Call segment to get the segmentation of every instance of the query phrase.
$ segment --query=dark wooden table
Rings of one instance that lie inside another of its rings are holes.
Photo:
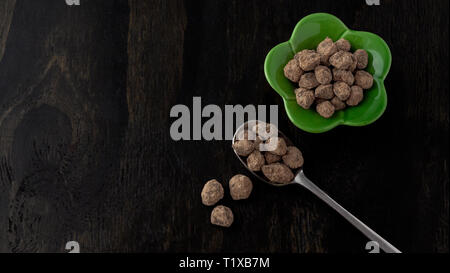
[[[170,108],[176,104],[192,105],[192,96],[201,96],[203,104],[280,105],[280,128],[302,148],[306,160],[305,171],[308,176],[344,206],[404,252],[448,252],[449,230],[449,138],[448,1],[381,0],[381,6],[367,6],[364,0],[346,1],[208,1],[81,0],[81,6],[67,6],[64,0],[2,0],[0,4],[0,252],[64,252],[66,241],[75,240],[80,243],[82,252],[274,252],[278,253],[329,252],[363,252],[367,239],[337,214],[311,194],[299,187],[278,189],[256,182],[251,199],[233,203],[227,195],[223,203],[234,209],[236,221],[230,230],[209,225],[210,208],[201,205],[200,192],[206,179],[217,178],[225,184],[236,173],[247,173],[235,158],[228,141],[175,142],[169,136],[169,126],[175,120],[169,117]],[[303,17],[314,12],[329,12],[341,18],[349,27],[376,33],[385,39],[393,53],[393,65],[386,83],[390,103],[384,116],[374,124],[363,128],[339,127],[327,133],[316,135],[300,131],[287,120],[281,100],[266,82],[263,71],[263,62],[268,51],[275,45],[288,39],[295,24]]]

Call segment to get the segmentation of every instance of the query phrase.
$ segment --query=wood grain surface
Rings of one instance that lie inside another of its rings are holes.
[[[280,127],[302,150],[306,159],[305,173],[346,208],[404,252],[448,252],[449,215],[448,130],[449,119],[448,50],[448,1],[398,0],[381,0],[381,6],[367,6],[363,0],[329,1],[279,0],[275,1],[81,0],[81,6],[67,6],[64,0],[1,0],[0,5],[0,252],[65,252],[65,243],[72,240],[79,241],[82,252],[265,252],[278,253],[363,252],[367,239],[326,205],[300,187],[274,188],[255,181],[253,194],[249,200],[234,203],[228,195],[222,203],[233,208],[236,221],[229,230],[209,225],[210,208],[201,205],[200,192],[205,181],[215,177],[225,185],[234,174],[247,173],[236,159],[228,141],[173,141],[169,134],[171,106],[178,104],[192,105],[192,96],[201,96],[203,104],[280,105]],[[350,28],[374,32],[385,39],[392,51],[393,65],[386,82],[389,104],[385,115],[374,124],[361,128],[339,127],[327,133],[316,135],[300,131],[287,120],[281,100],[266,82],[263,71],[264,56],[275,45],[288,39],[296,23],[303,17],[313,12],[329,12],[341,18]]]

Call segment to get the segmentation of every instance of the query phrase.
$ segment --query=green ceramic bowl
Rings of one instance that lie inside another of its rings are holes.
[[[375,122],[385,111],[387,104],[387,96],[384,81],[390,69],[392,59],[390,49],[384,40],[375,34],[371,33],[351,30],[339,19],[332,15],[324,13],[316,13],[303,18],[296,26],[289,41],[280,44],[274,47],[266,57],[264,69],[267,80],[272,87],[283,99],[288,117],[298,128],[311,133],[320,133],[328,131],[341,124],[351,126],[364,126]],[[298,87],[284,76],[283,69],[287,62],[292,59],[296,52],[306,49],[315,49],[320,42],[328,36],[335,41],[341,38],[345,38],[351,42],[353,51],[357,49],[364,49],[368,52],[369,60],[367,71],[374,76],[374,86],[369,90],[365,90],[365,98],[360,105],[336,112],[332,118],[326,119],[322,117],[313,109],[306,110],[297,105],[294,90]]]

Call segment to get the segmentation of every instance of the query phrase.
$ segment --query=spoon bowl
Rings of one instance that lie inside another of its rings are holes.
[[[241,156],[233,149],[233,150],[235,154],[243,165],[245,166],[247,170],[260,180],[270,185],[280,187],[294,184],[294,180],[288,183],[281,183],[273,182],[267,179],[262,173],[253,171],[249,169],[246,162],[245,157]],[[232,141],[232,145],[234,145],[235,141],[237,141],[238,136],[246,130],[251,130],[251,127],[255,125],[259,122],[261,123],[261,121],[252,120],[247,122],[246,122],[239,126],[234,135]],[[283,138],[288,146],[292,146],[293,142],[288,138],[282,132],[277,129],[278,138],[279,137]],[[296,176],[302,171],[302,167],[293,174]]]

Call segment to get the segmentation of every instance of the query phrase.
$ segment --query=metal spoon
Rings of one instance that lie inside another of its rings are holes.
[[[402,252],[395,247],[358,219],[335,201],[306,177],[302,167],[298,170],[293,181],[284,184],[271,182],[261,174],[256,173],[249,169],[248,168],[246,162],[243,157],[239,156],[235,150],[235,153],[241,162],[251,173],[264,182],[274,186],[284,186],[298,184],[302,186],[310,191],[330,206],[372,241],[377,242],[380,248],[387,253],[400,253]],[[234,135],[232,142],[234,144],[239,133],[248,129],[248,124],[256,124],[256,121],[249,121],[249,122],[242,124],[237,130]],[[278,130],[278,136],[284,138],[288,146],[293,144],[282,132]]]

